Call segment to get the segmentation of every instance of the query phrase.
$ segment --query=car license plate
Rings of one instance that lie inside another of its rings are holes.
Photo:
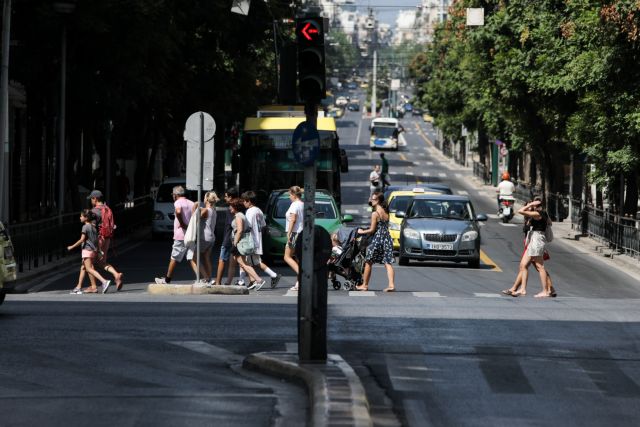
[[[439,250],[453,250],[453,243],[425,243],[426,249]]]

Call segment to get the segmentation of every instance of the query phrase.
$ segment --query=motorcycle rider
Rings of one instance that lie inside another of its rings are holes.
[[[502,181],[498,184],[496,192],[498,193],[497,201],[498,205],[498,211],[500,214],[501,204],[501,200],[504,196],[511,198],[515,190],[515,186],[511,180],[510,181],[510,176],[509,172],[505,171],[502,175]]]

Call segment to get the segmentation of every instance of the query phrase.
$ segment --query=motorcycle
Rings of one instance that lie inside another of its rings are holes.
[[[513,196],[500,196],[499,201],[499,215],[502,219],[503,223],[508,223],[512,219],[514,215],[515,199]]]

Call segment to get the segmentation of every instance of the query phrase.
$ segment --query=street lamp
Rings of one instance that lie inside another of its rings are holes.
[[[58,213],[62,214],[64,210],[65,188],[65,168],[66,146],[65,142],[66,138],[66,73],[67,51],[67,36],[66,17],[75,11],[76,5],[76,1],[68,0],[70,1],[58,1],[53,3],[53,9],[63,17],[61,40],[60,71],[60,98],[59,129],[58,172]]]

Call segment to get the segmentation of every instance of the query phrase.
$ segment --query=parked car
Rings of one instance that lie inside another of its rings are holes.
[[[286,234],[286,220],[285,215],[291,203],[287,189],[273,191],[270,195],[264,211],[267,226],[262,230],[263,234],[263,252],[266,257],[277,258],[282,258],[284,254],[284,250],[287,239]],[[327,190],[317,190],[315,201],[316,224],[324,228],[331,234],[335,233],[344,223],[353,221],[352,215],[341,215],[334,198]]]
[[[400,247],[400,231],[402,220],[402,218],[396,216],[396,212],[406,212],[411,203],[416,195],[432,195],[443,194],[438,190],[434,190],[417,187],[412,188],[402,187],[399,189],[394,190],[389,193],[385,191],[385,201],[386,199],[389,207],[389,228],[393,243],[393,247],[394,251],[398,251]]]
[[[13,247],[8,231],[4,226],[2,222],[0,222],[0,305],[4,302],[6,293],[10,292],[13,288],[17,275],[17,269]]]
[[[481,239],[479,221],[487,221],[487,216],[483,214],[476,214],[469,198],[465,196],[445,195],[421,195],[415,197],[406,212],[396,211],[396,217],[403,218],[400,233],[400,246],[399,261],[400,265],[408,265],[410,260],[468,262],[470,267],[478,268],[480,264],[480,253]]]

